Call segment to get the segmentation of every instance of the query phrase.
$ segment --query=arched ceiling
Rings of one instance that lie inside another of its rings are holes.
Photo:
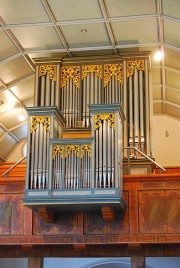
[[[174,0],[64,0],[0,0],[0,73],[0,158],[5,161],[20,141],[26,138],[27,134],[27,121],[20,122],[18,117],[22,112],[22,107],[33,106],[35,68],[33,58],[42,57],[69,57],[97,55],[107,55],[120,54],[123,52],[151,51],[152,57],[155,52],[159,48],[163,51],[165,56],[163,60],[157,63],[152,59],[152,80],[153,114],[165,114],[180,119],[180,0]]]

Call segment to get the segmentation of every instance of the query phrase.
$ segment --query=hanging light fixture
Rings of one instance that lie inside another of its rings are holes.
[[[154,55],[154,60],[156,61],[160,61],[164,56],[164,54],[162,50],[160,50],[156,51],[156,53]]]
[[[22,105],[21,114],[19,116],[19,121],[24,121],[26,119],[26,115],[24,113],[24,107]]]

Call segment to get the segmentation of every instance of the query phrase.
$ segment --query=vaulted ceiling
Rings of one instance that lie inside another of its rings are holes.
[[[19,142],[27,137],[27,121],[19,122],[19,115],[25,112],[24,107],[33,105],[35,69],[33,58],[42,57],[69,57],[97,55],[107,55],[120,54],[124,52],[151,51],[152,61],[152,80],[153,114],[165,114],[180,119],[180,0],[174,0],[57,0],[0,0],[0,104],[0,158],[5,161]],[[159,62],[153,61],[153,54],[160,48],[164,53],[164,58]]]

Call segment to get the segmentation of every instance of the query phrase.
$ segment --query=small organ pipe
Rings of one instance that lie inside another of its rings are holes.
[[[47,186],[46,183],[46,159],[47,147],[46,134],[46,130],[44,130],[43,133],[44,137],[43,138],[43,149],[42,147],[43,152],[42,157],[43,157],[42,162],[42,169],[43,179],[43,183],[44,187]]]
[[[36,190],[37,184],[37,178],[38,164],[38,160],[39,146],[38,147],[39,143],[39,124],[35,132],[35,155],[34,164],[35,162],[34,169],[34,187]]]
[[[38,142],[39,146],[38,151],[39,151],[38,160],[38,186],[40,190],[41,187],[42,171],[42,153],[43,137],[43,132],[44,130],[43,125],[41,122],[39,125],[39,144]]]
[[[70,82],[69,93],[69,102],[68,111],[69,123],[69,127],[73,126],[72,125],[72,104],[73,102],[72,98],[73,92],[73,87],[72,89],[73,85],[73,81],[71,78]]]

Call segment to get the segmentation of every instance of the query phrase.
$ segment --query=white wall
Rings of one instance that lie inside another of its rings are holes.
[[[180,121],[176,119],[167,116],[161,115],[154,115],[153,118],[153,140],[152,138],[153,146],[153,156],[155,157],[155,161],[161,165],[164,166],[180,166]]]
[[[26,143],[27,145],[27,140],[25,140],[27,139],[23,140],[15,146],[15,147],[12,151],[10,155],[8,157],[6,161],[9,162],[16,162],[18,161],[25,156],[24,154],[25,152],[23,150]]]

